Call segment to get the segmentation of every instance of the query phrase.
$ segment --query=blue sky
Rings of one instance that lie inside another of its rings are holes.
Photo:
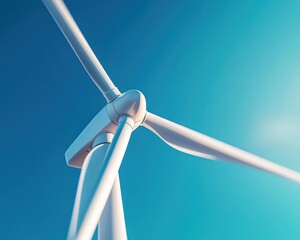
[[[150,111],[213,137],[300,171],[299,145],[300,133],[300,58],[299,1],[166,1],[89,1],[65,1],[85,36],[111,78],[121,91],[137,88],[144,93]],[[64,152],[85,126],[105,106],[105,101],[86,73],[52,19],[41,2],[12,1],[1,3],[0,11],[0,93],[1,105],[0,146],[2,166],[0,170],[0,213],[1,239],[65,239],[73,206],[79,170],[68,167],[65,162]],[[299,239],[300,233],[300,186],[263,172],[230,163],[211,161],[186,155],[168,147],[153,134],[140,127],[133,135],[120,171],[121,184],[129,239],[146,240],[239,239]]]

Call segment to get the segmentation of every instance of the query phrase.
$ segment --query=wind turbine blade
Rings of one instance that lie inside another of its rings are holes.
[[[269,172],[300,184],[300,173],[257,156],[239,149],[207,136],[160,117],[148,112],[142,125],[153,132],[169,145],[174,148],[185,153],[200,157],[211,159],[218,159],[227,160],[244,164]]]
[[[127,240],[127,236],[125,220],[123,207],[121,190],[120,186],[119,175],[116,178],[109,197],[104,210],[101,217],[98,227],[98,240]]]
[[[104,143],[93,148],[84,161],[82,168],[75,200],[71,222],[68,237],[69,240],[74,239],[78,240],[91,239],[101,216],[116,178],[131,135],[134,122],[131,118],[122,116],[119,120],[118,126],[113,139],[110,145]]]
[[[117,97],[120,93],[111,80],[100,63],[87,42],[63,1],[59,0],[42,0],[50,13],[73,49],[79,59],[89,75],[100,90],[108,102],[110,102]]]

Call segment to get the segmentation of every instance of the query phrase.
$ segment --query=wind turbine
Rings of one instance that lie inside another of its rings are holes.
[[[66,152],[66,158],[68,165],[82,169],[79,180],[68,236],[68,239],[91,239],[98,224],[98,237],[102,240],[122,240],[127,239],[126,228],[118,172],[132,132],[142,125],[157,135],[170,146],[185,153],[204,158],[225,160],[244,164],[282,177],[300,184],[300,173],[229,145],[177,124],[151,113],[146,110],[146,101],[144,95],[136,90],[131,90],[121,93],[115,86],[103,68],[85,39],[64,3],[60,0],[43,0],[43,1],[89,75],[107,100],[107,104],[91,121]]]

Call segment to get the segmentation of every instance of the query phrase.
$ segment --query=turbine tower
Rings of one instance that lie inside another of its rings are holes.
[[[121,93],[113,83],[96,57],[62,0],[42,0],[89,75],[101,92],[107,101],[107,105],[96,115],[66,151],[67,164],[74,167],[81,168],[80,176],[68,235],[69,240],[78,239],[82,240],[91,239],[98,224],[98,237],[102,240],[126,240],[127,236],[118,171],[120,167],[132,132],[142,126],[154,133],[170,146],[182,152],[202,158],[226,160],[250,166],[282,177],[300,184],[300,173],[229,145],[148,112],[146,108],[146,99],[140,91],[132,90]]]

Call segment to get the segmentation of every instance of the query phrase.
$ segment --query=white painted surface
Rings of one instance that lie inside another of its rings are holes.
[[[227,160],[240,163],[266,171],[290,180],[300,184],[300,173],[252,154],[207,136],[160,117],[151,113],[147,113],[143,126],[149,129],[157,135],[170,146],[180,151],[196,156],[211,159]]]
[[[119,124],[112,142],[106,150],[107,145],[100,145],[95,147],[88,155],[83,165],[79,181],[72,217],[68,237],[69,240],[77,239],[80,240],[91,239],[101,216],[111,191],[113,185],[116,178],[132,132],[133,121],[130,117],[122,116],[119,121]],[[103,155],[105,156],[103,161]]]
[[[127,236],[125,220],[122,198],[119,176],[117,176],[111,191],[109,198],[107,202],[104,210],[101,217],[100,222],[98,225],[98,240],[127,240]]]
[[[68,41],[71,46],[84,67],[89,75],[100,90],[108,102],[109,102],[116,98],[120,93],[111,80],[100,63],[92,50],[87,42],[69,11],[63,1],[59,0],[43,0],[44,3],[59,27]]]

